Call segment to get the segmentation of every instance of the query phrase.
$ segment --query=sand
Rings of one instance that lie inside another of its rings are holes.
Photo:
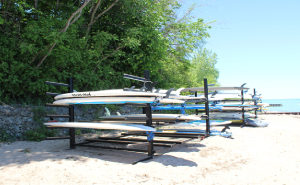
[[[62,140],[35,142],[20,141],[9,144],[0,143],[0,184],[31,184],[35,185],[46,184],[141,184],[220,184],[224,185],[231,184],[296,184],[300,184],[300,116],[276,115],[262,115],[261,117],[270,123],[267,128],[231,127],[234,139],[230,139],[217,136],[210,137],[203,140],[198,139],[176,146],[163,155],[157,156],[152,160],[132,165],[133,161],[146,155],[132,152],[97,149],[78,147],[74,150],[68,150],[68,140]]]

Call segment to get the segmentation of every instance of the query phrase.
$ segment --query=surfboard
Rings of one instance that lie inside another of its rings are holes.
[[[112,89],[110,90],[91,91],[79,92],[67,93],[58,95],[53,98],[56,100],[57,100],[69,98],[78,98],[97,97],[161,97],[166,95],[164,94],[150,92],[136,91],[126,91],[122,89]]]
[[[43,124],[46,126],[51,127],[76,128],[86,128],[95,129],[114,130],[118,130],[137,131],[149,131],[153,132],[157,130],[156,129],[151,127],[146,126],[137,124],[116,123],[110,123],[92,122],[48,122]]]
[[[166,104],[182,104],[186,102],[183,100],[177,99],[167,98],[163,98],[158,100],[160,101],[157,103]]]
[[[179,88],[179,89],[171,91],[170,94],[170,96],[180,96],[181,91],[185,88]],[[164,94],[165,94],[170,90],[158,89],[156,90],[154,90],[154,92]]]
[[[259,108],[259,106],[258,105],[244,104],[217,104],[214,106],[219,107],[240,107],[255,108]]]
[[[157,133],[169,133],[186,134],[206,134],[206,131],[201,129],[194,129],[192,130],[165,130],[154,132]],[[211,130],[210,132],[210,136],[221,136],[223,137],[230,138],[232,137],[232,133],[230,132],[224,132],[216,130]]]
[[[196,120],[198,121],[185,122],[181,122],[170,125],[159,127],[159,130],[171,130],[188,129],[194,129],[200,127],[206,127],[206,120]],[[231,121],[217,120],[210,120],[210,126],[223,126],[227,125],[231,123]]]
[[[205,106],[203,105],[187,105],[183,106],[173,105],[169,105],[167,106],[154,106],[153,105],[152,110],[197,110],[195,109],[201,110],[205,110]],[[222,110],[222,107],[216,106],[210,106],[209,109],[216,110],[214,109],[221,110]]]
[[[93,97],[89,98],[70,98],[57,100],[52,103],[55,104],[61,105],[72,104],[136,104],[155,103],[163,103],[161,104],[167,103],[176,104],[180,103],[184,103],[184,101],[180,100],[164,98],[162,99],[155,97]]]
[[[194,101],[198,100],[198,102],[203,101],[206,99],[203,97],[199,97],[184,95],[180,95],[180,92],[184,89],[186,88],[180,88],[176,90],[170,92],[170,94],[168,98],[175,99],[183,100],[186,101],[190,101],[194,100]],[[167,95],[165,94],[169,91],[167,90],[155,90],[157,91],[153,90],[157,93],[163,94]]]
[[[53,104],[65,105],[68,104],[129,104],[131,103],[136,104],[153,103],[158,101],[159,100],[155,97],[93,97],[89,98],[74,98],[62,99],[54,101]]]
[[[242,118],[243,113],[239,112],[222,112],[214,113],[216,112],[211,112],[209,113],[210,119],[217,119],[221,120],[219,119],[226,120],[241,120]],[[255,118],[255,114],[248,113],[244,113],[244,117],[247,118]]]
[[[200,120],[202,119],[198,116],[189,115],[177,114],[152,114],[152,120],[155,121],[159,120],[164,121],[162,120],[169,121],[181,121],[185,120],[186,121],[196,120]],[[133,114],[129,115],[122,115],[106,116],[100,117],[100,119],[109,120],[131,120],[146,119],[146,115],[144,114]]]
[[[250,88],[242,87],[208,87],[208,91],[213,91],[228,90],[247,90]],[[186,88],[180,91],[183,92],[191,92],[204,91],[204,87],[194,87],[190,88]]]
[[[189,96],[185,96],[179,95],[181,96],[169,96],[169,98],[173,99],[177,99],[186,101],[199,100],[199,102],[202,101],[202,102],[206,100],[204,97],[199,97]]]

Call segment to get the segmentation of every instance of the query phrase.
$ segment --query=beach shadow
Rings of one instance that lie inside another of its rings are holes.
[[[153,159],[153,161],[160,163],[166,166],[178,167],[181,166],[195,167],[198,166],[197,163],[193,162],[193,161],[181,158],[166,154],[163,155]],[[151,162],[150,160],[149,162]]]
[[[24,165],[28,164],[32,162],[38,162],[47,160],[56,161],[66,160],[70,161],[84,162],[91,158],[100,160],[120,163],[131,164],[137,160],[147,157],[147,153],[141,153],[126,151],[115,150],[84,147],[77,146],[75,149],[69,149],[69,145],[68,140],[62,141],[61,139],[56,141],[26,142],[21,141],[8,144],[3,144],[0,148],[0,166],[15,165]]]
[[[172,152],[176,152],[174,153],[181,152],[185,153],[190,152],[198,152],[201,150],[199,149],[207,146],[199,143],[186,143],[182,145],[177,145]]]
[[[50,140],[46,141],[36,142],[20,141],[9,144],[0,144],[0,166],[17,165],[17,166],[24,165],[34,162],[45,161],[45,160],[58,161],[64,160],[80,162],[84,163],[86,161],[92,158],[95,159],[112,162],[127,164],[131,164],[134,162],[147,157],[147,153],[141,153],[129,151],[106,149],[93,148],[77,146],[76,149],[69,149],[69,140]],[[196,166],[196,163],[185,159],[172,156],[165,154],[168,152],[197,152],[201,151],[196,147],[206,147],[201,144],[190,144],[186,143],[181,145],[177,145],[173,148],[169,148],[155,147],[156,152],[164,155],[160,156],[156,156],[150,161],[154,160],[161,163],[165,165],[178,166]],[[146,145],[142,147],[146,148]]]

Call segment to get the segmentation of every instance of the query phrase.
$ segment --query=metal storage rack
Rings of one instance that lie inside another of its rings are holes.
[[[75,128],[69,128],[69,137],[53,137],[47,139],[69,139],[69,144],[71,149],[75,149],[76,146],[87,147],[101,148],[106,149],[123,150],[139,152],[143,152],[147,153],[147,157],[137,161],[133,163],[133,164],[153,158],[155,151],[153,146],[167,147],[171,147],[177,144],[181,144],[185,142],[190,139],[199,138],[203,139],[205,136],[209,136],[210,127],[209,126],[209,116],[206,117],[207,122],[206,125],[206,134],[196,133],[167,133],[137,132],[133,132],[125,133],[118,137],[100,137],[96,139],[87,139],[83,142],[79,143],[76,143]],[[75,105],[62,105],[46,104],[46,106],[54,107],[55,106],[60,107],[64,107],[68,108],[68,115],[47,115],[47,117],[54,118],[68,118],[69,122],[75,122],[75,110],[74,112]],[[102,146],[97,145],[93,145],[93,143],[104,143],[131,144],[145,143],[149,143],[147,149],[139,149],[124,147]],[[151,91],[154,83],[150,81],[149,71],[145,71],[145,77],[143,78],[125,74],[124,77],[127,78],[144,82],[143,88],[147,91]],[[143,111],[146,115],[145,125],[148,126],[153,127],[152,122],[152,116],[151,103],[146,103],[148,104],[144,104]],[[69,93],[73,93],[73,79],[70,77],[67,83],[62,83],[46,81],[45,83],[49,85],[67,87]],[[127,136],[147,136],[147,139],[135,138],[127,138]],[[46,92],[46,94],[51,96],[55,96],[61,93]],[[183,141],[173,140],[169,138],[183,138],[188,139]],[[168,137],[168,139],[154,139],[154,134],[159,137]],[[205,80],[206,85],[207,87],[207,81]]]

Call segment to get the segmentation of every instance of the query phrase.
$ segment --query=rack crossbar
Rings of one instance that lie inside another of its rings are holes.
[[[49,103],[45,104],[45,106],[52,107],[69,107],[69,105],[64,105],[54,104]]]
[[[69,115],[46,115],[46,117],[55,117],[68,118],[71,116]]]
[[[46,84],[56,86],[63,86],[68,87],[71,85],[68,84],[55,82],[47,81],[45,81]]]
[[[123,77],[129,79],[143,82],[146,82],[147,80],[148,79],[144,78],[132,75],[126,74],[124,74]]]
[[[167,137],[182,138],[199,138],[199,136],[205,136],[205,133],[196,133],[198,134],[190,133],[183,133],[185,134],[181,133],[156,133],[154,134],[158,137]],[[135,135],[146,136],[146,134],[141,133],[139,134],[134,134]],[[127,136],[133,135],[131,134],[129,134],[125,133],[122,135]]]
[[[60,93],[46,92],[46,95],[55,96],[59,95]]]
[[[148,151],[149,150],[141,149],[127,148],[117,147],[101,146],[89,144],[83,143],[78,143],[74,145],[79,146],[85,147],[98,148],[107,149],[122,150],[131,151],[140,152],[147,153]]]
[[[108,143],[123,144],[137,144],[141,142],[132,141],[116,140],[109,140],[93,139],[87,139],[87,141],[93,142]],[[171,147],[174,145],[169,144],[157,143],[153,143],[153,146],[167,147]],[[146,142],[145,140],[144,142]]]
[[[48,137],[44,140],[55,140],[66,139],[70,139],[70,137],[69,136],[66,136],[62,137]]]
[[[144,142],[148,141],[146,139],[132,138],[109,138],[99,137],[99,139],[104,140],[118,140],[129,141],[140,142]],[[162,140],[158,140],[154,139],[153,142],[156,143],[162,143],[177,144],[182,144],[182,141],[178,141]]]

